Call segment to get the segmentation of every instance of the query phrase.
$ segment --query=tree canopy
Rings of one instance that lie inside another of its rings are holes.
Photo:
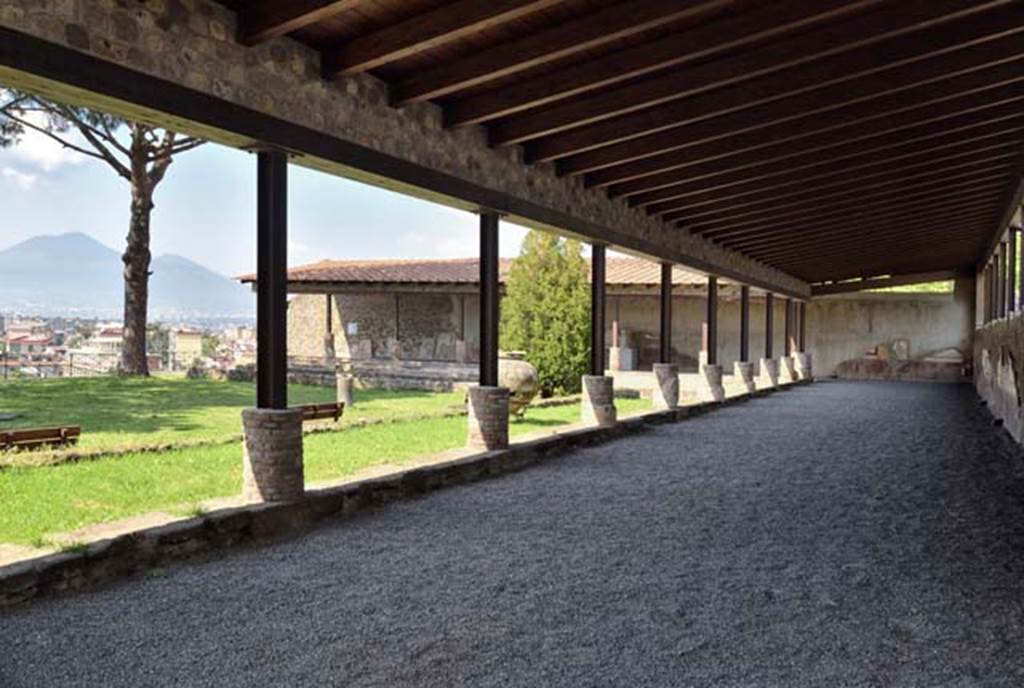
[[[527,360],[538,368],[541,390],[543,396],[579,392],[581,377],[588,370],[590,309],[588,268],[579,241],[562,239],[555,235],[532,230],[524,241],[520,256],[513,262],[506,284],[506,293],[501,305],[501,341],[503,349],[525,351]]]

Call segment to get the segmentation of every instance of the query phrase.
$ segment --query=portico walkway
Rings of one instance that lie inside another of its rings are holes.
[[[873,383],[822,383],[762,399],[575,454],[517,474],[404,502],[304,538],[203,563],[189,563],[95,593],[50,600],[0,615],[0,685],[10,688],[53,686],[654,686],[1023,685],[1024,667],[1024,456],[986,414],[969,386]]]

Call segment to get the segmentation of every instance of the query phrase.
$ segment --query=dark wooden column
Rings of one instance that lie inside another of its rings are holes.
[[[768,292],[765,296],[765,338],[764,359],[772,359],[774,355],[774,294]]]
[[[279,151],[262,151],[257,154],[257,382],[257,407],[267,409],[287,409],[287,155]]]
[[[718,287],[717,276],[709,275],[707,279],[707,296],[706,313],[702,330],[702,348],[705,354],[705,360],[708,365],[715,365],[719,362],[717,357],[718,349]]]
[[[498,385],[498,349],[499,305],[499,261],[498,248],[499,214],[492,212],[483,212],[480,216],[480,359],[479,385],[492,387]]]
[[[739,358],[740,362],[749,362],[750,356],[749,348],[750,332],[750,286],[743,285],[740,289],[740,354]]]
[[[784,356],[791,356],[793,352],[793,338],[794,334],[793,321],[793,301],[790,297],[785,299],[784,324]]]
[[[605,292],[606,270],[606,249],[604,245],[595,244],[592,248],[591,273],[591,351],[590,374],[600,376],[604,376],[605,326]]]
[[[672,280],[673,268],[672,264],[666,263],[661,266],[660,302],[659,363],[672,363],[672,297],[673,287]]]
[[[1005,259],[1006,253],[1006,247],[1005,242],[1000,242],[996,255],[996,305],[997,317],[1001,318],[1005,316],[1006,292],[1005,286],[1006,276],[1006,263]]]
[[[1015,312],[1018,306],[1017,295],[1017,270],[1018,234],[1019,230],[1012,226],[1009,231],[1008,240],[1008,270],[1007,289],[1008,311]]]
[[[806,352],[806,302],[802,301],[798,303],[798,339],[797,343],[799,352]]]

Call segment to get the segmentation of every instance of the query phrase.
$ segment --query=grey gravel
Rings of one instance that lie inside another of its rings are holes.
[[[52,686],[725,686],[1024,686],[1024,456],[1002,429],[994,427],[970,387],[903,383],[823,383],[764,398],[565,457],[514,475],[402,502],[293,541],[181,565],[96,592],[50,599],[0,616],[0,687]]]

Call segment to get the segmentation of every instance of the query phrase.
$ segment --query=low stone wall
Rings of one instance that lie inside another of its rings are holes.
[[[866,356],[860,358],[844,361],[835,368],[834,375],[840,379],[857,380],[891,380],[914,381],[961,382],[969,379],[963,360],[924,359],[918,360],[893,360]]]
[[[181,559],[305,532],[318,524],[334,523],[357,512],[398,500],[412,498],[439,489],[506,474],[565,454],[577,448],[602,443],[661,424],[679,421],[771,392],[767,390],[717,403],[689,406],[623,419],[613,426],[582,428],[517,444],[507,449],[481,453],[451,461],[400,471],[386,476],[319,490],[309,490],[301,502],[270,503],[223,509],[198,517],[120,535],[85,547],[0,568],[0,608],[63,592],[88,589]]]
[[[974,377],[975,387],[995,418],[1001,421],[1010,434],[1019,442],[1024,443],[1024,416],[1022,406],[1024,393],[1024,315],[1019,314],[991,322],[977,329],[974,336]]]

